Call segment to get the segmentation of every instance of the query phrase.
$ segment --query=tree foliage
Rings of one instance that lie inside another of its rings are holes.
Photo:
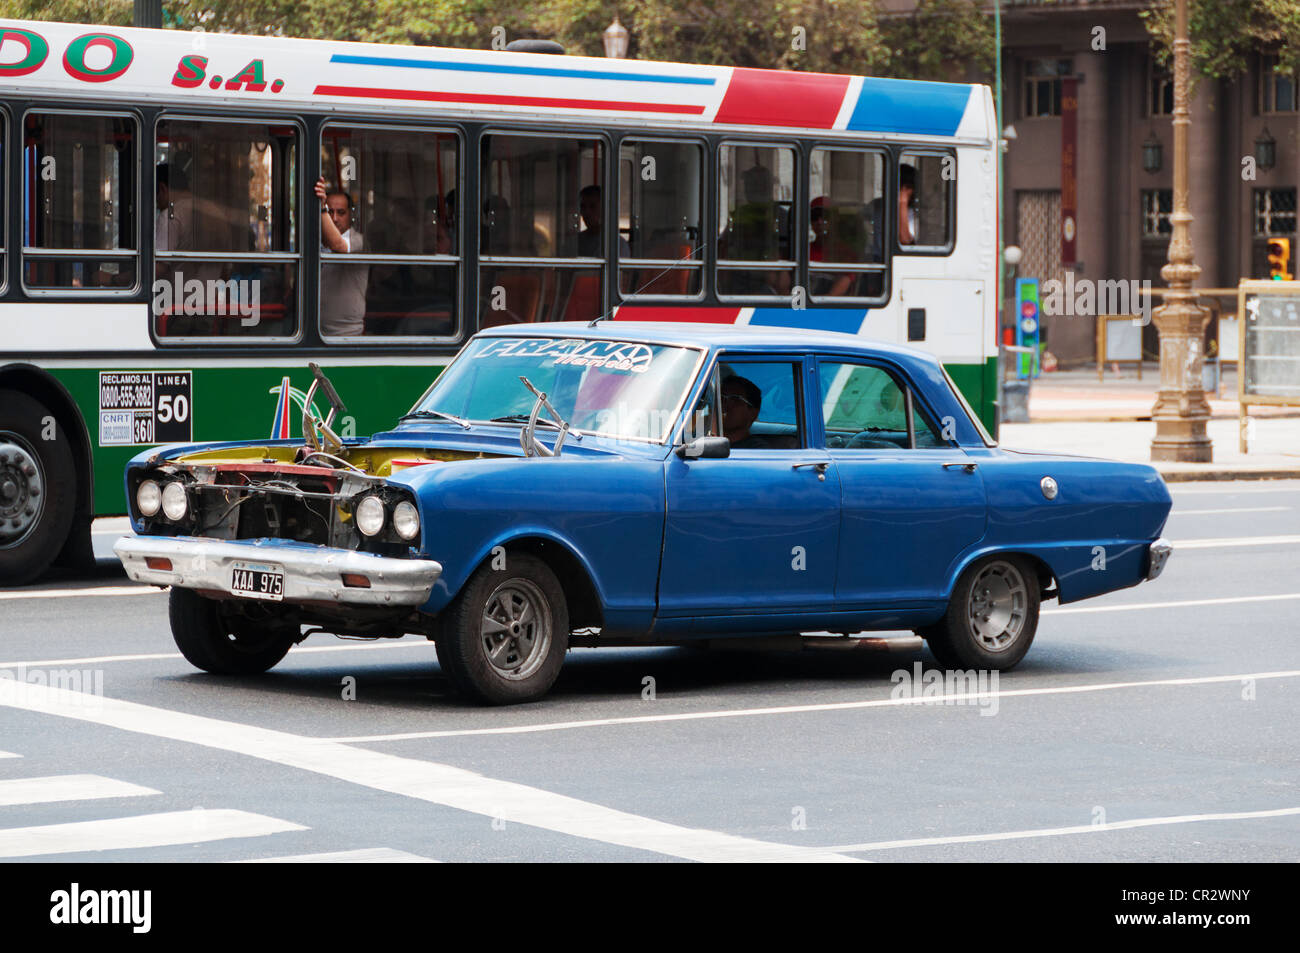
[[[1277,52],[1279,56],[1278,72],[1300,73],[1300,3],[1295,0],[1189,0],[1188,22],[1192,67],[1195,72],[1210,78],[1229,78],[1247,71],[1251,52],[1263,49]],[[1141,13],[1154,43],[1157,60],[1164,65],[1171,64],[1174,27],[1174,5],[1172,0],[1155,0],[1150,8]]]

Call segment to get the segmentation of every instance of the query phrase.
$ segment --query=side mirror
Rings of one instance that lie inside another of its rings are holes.
[[[685,459],[729,458],[731,446],[727,437],[705,436],[678,446],[675,452],[679,457]]]

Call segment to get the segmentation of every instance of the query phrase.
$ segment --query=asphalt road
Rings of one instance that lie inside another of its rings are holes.
[[[93,577],[57,578],[23,592],[0,592],[0,678],[16,677],[0,698],[0,861],[129,861],[387,860],[428,861],[623,861],[792,859],[868,861],[1296,861],[1300,851],[1300,482],[1174,485],[1175,509],[1165,534],[1176,550],[1163,576],[1153,583],[1070,606],[1046,605],[1034,645],[1024,663],[992,684],[948,687],[961,696],[923,705],[910,691],[915,664],[934,668],[933,658],[913,639],[876,651],[573,650],[550,698],[530,706],[492,709],[467,705],[449,692],[430,643],[412,638],[375,644],[310,638],[267,676],[223,680],[194,671],[175,651],[162,593],[134,588],[108,560]]]

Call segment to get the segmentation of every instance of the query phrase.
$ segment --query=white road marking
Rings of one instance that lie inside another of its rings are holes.
[[[902,848],[935,846],[1081,834],[1095,834],[1147,827],[1213,821],[1227,821],[1300,815],[1300,807],[1283,809],[1225,813],[1212,813],[1136,819],[1096,825],[1089,824],[1067,827],[930,838],[920,838],[835,846],[826,849],[838,852],[862,852]]]
[[[747,709],[716,710],[671,714],[621,717],[488,728],[416,732],[320,739],[335,743],[350,744],[467,736],[525,734],[569,729],[701,720],[909,706],[927,706],[959,703],[972,704],[984,699],[1074,694],[1135,688],[1200,685],[1243,681],[1244,679],[1300,678],[1300,670],[1235,675],[1079,685],[1029,689],[999,690],[995,692],[958,692],[926,697],[910,696],[859,701]]]
[[[450,765],[412,759],[273,730],[108,698],[99,699],[93,710],[81,703],[80,694],[49,686],[23,685],[20,693],[10,681],[0,680],[0,704],[38,713],[48,714],[227,751],[510,823],[516,823],[624,847],[704,862],[860,862],[854,858],[800,846],[761,841],[710,830],[687,828],[516,783],[494,779]],[[0,856],[4,856],[5,835],[0,832]]]
[[[1175,553],[1190,549],[1212,549],[1232,547],[1275,545],[1287,545],[1300,543],[1300,535],[1278,535],[1274,536],[1264,536],[1229,538],[1211,538],[1190,540],[1170,541]]]
[[[127,586],[108,586],[24,591],[20,590],[8,590],[0,591],[0,600],[10,600],[56,598],[83,596],[98,596],[102,597],[119,596],[131,596],[155,594],[163,594],[167,591],[152,586],[131,585]]]
[[[1297,493],[1296,480],[1285,481],[1269,481],[1265,483],[1258,481],[1249,481],[1244,483],[1232,481],[1226,486],[1220,481],[1211,481],[1203,484],[1182,482],[1171,484],[1168,488],[1173,496],[1210,494],[1221,495],[1250,495],[1266,492],[1280,492]]]
[[[183,811],[119,818],[0,830],[0,857],[9,858],[192,844],[225,839],[254,837],[309,829],[297,824],[244,811],[194,809]]]
[[[1300,593],[1233,597],[1175,601],[1140,603],[1130,603],[1100,606],[1071,606],[1040,609],[1040,613],[1045,615],[1105,612],[1131,610],[1160,609],[1210,605],[1261,602],[1300,599]]]
[[[1171,516],[1186,515],[1202,515],[1236,513],[1250,513],[1267,512],[1288,511],[1294,508],[1287,506],[1278,506],[1274,507],[1247,507],[1217,508],[1197,510],[1181,510],[1176,508],[1171,511]]]
[[[22,757],[22,755],[10,752],[0,751],[0,759],[11,758],[18,758]]]
[[[438,861],[403,851],[389,848],[374,848],[357,850],[241,860],[232,863],[405,863],[438,863]]]
[[[44,803],[153,795],[162,793],[153,789],[101,776],[86,774],[0,780],[0,807]]]
[[[23,667],[67,667],[114,662],[178,659],[184,658],[179,652],[171,653],[150,653],[61,659],[0,662],[0,669]],[[350,651],[367,651],[403,648],[423,648],[433,653],[433,645],[427,639],[419,638],[408,640],[388,640],[378,643],[367,643],[313,646],[297,646],[290,650],[289,659],[305,654]]]

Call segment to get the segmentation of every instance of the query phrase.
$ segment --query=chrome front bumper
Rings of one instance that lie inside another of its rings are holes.
[[[1160,575],[1172,551],[1172,545],[1163,538],[1159,538],[1149,546],[1147,580],[1153,580]]]
[[[227,593],[233,597],[249,598],[233,589],[234,564],[259,564],[283,571],[282,603],[321,602],[356,605],[415,606],[425,603],[443,568],[437,561],[394,558],[273,539],[231,541],[206,538],[134,536],[120,538],[113,548],[131,579],[157,585]],[[344,584],[343,574],[362,576],[370,583],[369,588]],[[150,568],[147,559],[170,561],[171,569]]]

